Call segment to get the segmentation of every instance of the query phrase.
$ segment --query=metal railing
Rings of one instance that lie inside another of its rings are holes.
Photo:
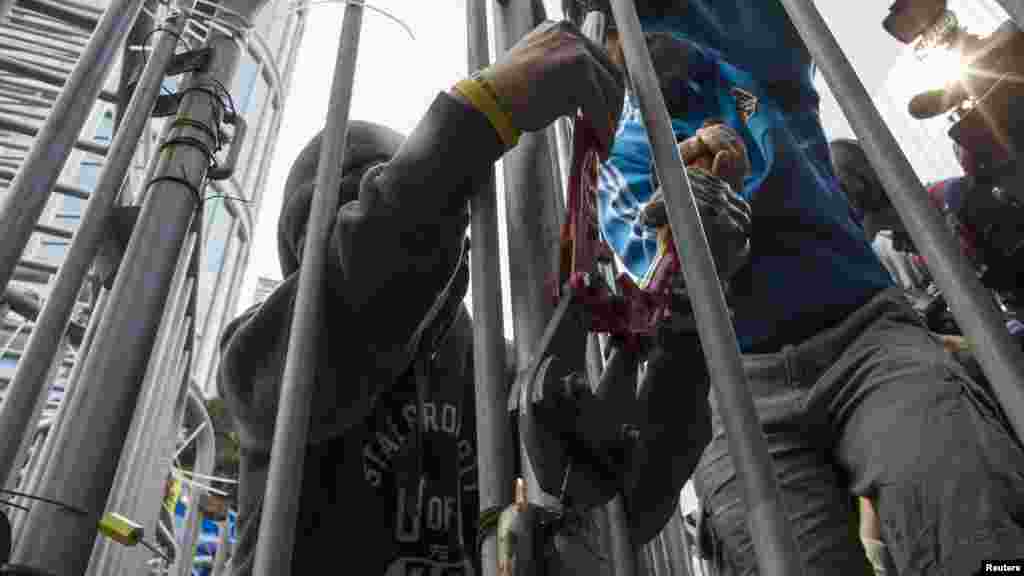
[[[160,431],[173,428],[179,420],[191,352],[187,343],[195,315],[184,309],[196,282],[186,271],[195,247],[189,236],[209,162],[202,150],[184,149],[153,164],[150,187],[111,291],[101,295],[58,417],[25,481],[32,491],[99,514],[116,501],[139,512],[151,526],[150,505],[167,453],[167,439],[130,425],[133,411],[154,418]],[[6,287],[20,264],[58,274],[54,289],[39,317],[0,416],[0,436],[21,439],[29,431],[72,306],[91,263],[132,154],[174,48],[172,33],[159,38],[110,150],[95,193],[57,186],[58,176],[101,89],[102,81],[141,7],[142,0],[112,0],[69,79],[7,58],[0,69],[25,71],[51,85],[64,86],[19,171],[0,170],[0,177],[11,181],[0,207],[0,287]],[[782,504],[718,278],[632,0],[612,0],[612,11],[653,151],[689,293],[693,301],[700,337],[740,483],[762,574],[801,574],[802,566]],[[1024,434],[1024,357],[1011,341],[999,314],[953,240],[811,0],[780,0],[831,87],[914,241],[921,250],[1019,438]],[[337,196],[364,5],[355,1],[347,3],[317,179],[316,209],[311,210],[286,365],[256,559],[257,576],[289,575],[314,376],[316,323],[321,307],[326,240]],[[518,366],[527,366],[553,312],[544,284],[557,270],[560,214],[564,209],[558,178],[566,159],[557,159],[556,128],[525,136],[503,161],[509,256],[516,265],[511,284]],[[482,509],[508,504],[513,484],[508,455],[516,445],[505,427],[504,342],[498,250],[497,194],[491,187],[472,201],[472,276],[478,453]],[[40,506],[17,522],[16,561],[63,574],[85,574],[96,539],[95,518],[77,518]],[[607,506],[608,544],[617,576],[646,572],[690,574],[691,560],[676,516],[643,555],[630,543],[621,497]],[[61,270],[21,259],[30,234],[41,229],[39,218],[52,192],[92,198]],[[209,79],[227,83],[234,71],[239,49],[233,39],[213,31],[209,41],[215,52],[208,71],[191,74],[178,111],[192,122],[219,123]],[[530,3],[494,1],[498,47],[503,52],[535,25],[537,18]],[[486,0],[466,1],[470,70],[488,65]],[[165,132],[165,139],[191,139],[214,146],[207,131],[183,124]],[[126,569],[103,554],[91,555],[95,574]],[[0,445],[0,473],[8,477],[18,450]],[[495,545],[484,542],[484,574],[496,574]],[[603,16],[589,16],[584,31],[600,40]],[[1024,13],[1020,1],[1000,1],[1020,26]],[[532,500],[543,498],[523,457]],[[65,17],[93,18],[87,11],[64,5]],[[0,23],[11,5],[0,0]],[[176,31],[182,19],[164,23]]]

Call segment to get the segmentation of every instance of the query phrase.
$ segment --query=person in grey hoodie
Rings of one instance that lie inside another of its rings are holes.
[[[467,200],[484,190],[493,162],[514,145],[519,133],[539,130],[580,108],[602,141],[601,155],[607,155],[624,99],[624,76],[601,48],[587,40],[573,24],[546,22],[534,30],[492,66],[437,97],[408,139],[382,126],[353,121],[349,126],[339,204],[328,249],[325,308],[320,328],[317,377],[292,564],[294,573],[406,574],[479,574],[477,481],[471,322],[463,302],[468,282]],[[284,281],[265,301],[231,322],[222,336],[219,388],[233,416],[242,446],[242,475],[239,494],[242,534],[233,561],[233,575],[251,573],[307,217],[312,200],[321,139],[319,135],[301,152],[288,177],[277,236]],[[690,446],[670,449],[692,463],[710,436],[706,386],[678,387],[682,400],[705,414]]]

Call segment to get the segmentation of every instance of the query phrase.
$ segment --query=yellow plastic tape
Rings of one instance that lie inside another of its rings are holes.
[[[492,94],[483,84],[484,80],[471,78],[460,81],[453,88],[471,103],[475,108],[486,116],[508,149],[513,148],[517,143],[522,133],[512,123],[509,117]]]
[[[108,513],[103,516],[99,523],[99,530],[101,534],[125,546],[134,546],[138,544],[142,541],[144,534],[144,528],[140,525],[118,514],[112,513]]]

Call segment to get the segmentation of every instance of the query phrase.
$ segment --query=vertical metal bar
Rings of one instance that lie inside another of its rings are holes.
[[[1024,30],[1024,2],[1021,0],[996,0],[1010,16],[1014,20],[1018,27]]]
[[[65,414],[71,410],[68,406],[73,405],[75,396],[80,393],[80,388],[77,384],[85,358],[90,351],[100,316],[108,303],[107,292],[101,289],[95,299],[92,314],[82,341],[76,353],[75,361],[70,374],[65,384],[65,392],[41,447],[34,456],[19,487],[12,484],[13,476],[5,485],[11,489],[15,489],[35,495],[46,464],[49,460],[61,432]],[[18,514],[12,520],[13,544],[17,544],[24,521],[24,515]]]
[[[628,526],[628,520],[621,495],[606,505],[608,509],[608,527],[613,545],[611,553],[615,567],[615,576],[626,575],[631,576],[637,572],[637,568],[635,564],[636,556]],[[591,11],[586,14],[582,28],[584,36],[601,46],[606,44],[607,18],[605,14],[599,11]],[[599,368],[603,371],[604,364],[601,339],[591,334],[588,344],[588,362],[591,370]],[[606,268],[605,273],[610,273]],[[609,284],[614,286],[614,281]]]
[[[631,540],[628,530],[615,528],[615,526],[628,526],[622,495],[618,495],[606,505],[610,529],[611,549],[615,576],[633,576],[641,574],[640,568],[636,563],[637,554]]]
[[[15,3],[15,0],[0,0],[0,25],[2,25],[7,19]]]
[[[313,208],[310,212],[278,409],[272,446],[270,467],[256,550],[254,576],[290,576],[305,452],[316,373],[320,313],[322,305],[327,242],[337,205],[353,85],[363,13],[362,2],[350,2],[346,6],[337,55],[326,124],[318,166]]]
[[[1008,333],[1003,317],[990,294],[983,286],[939,213],[931,205],[926,192],[874,105],[870,97],[813,3],[807,0],[781,0],[784,6],[815,62],[820,68],[844,114],[859,139],[865,143],[864,150],[912,239],[922,254],[938,286],[944,295],[975,356],[988,379],[1018,438],[1024,440],[1024,354]]]
[[[170,131],[174,154],[162,154],[155,178],[151,181],[139,217],[109,297],[116,305],[107,308],[98,329],[93,350],[85,361],[80,385],[103,393],[80,394],[78,410],[68,414],[67,431],[47,466],[41,493],[98,514],[106,502],[164,306],[176,265],[197,208],[209,163],[208,151],[216,148],[211,132],[219,127],[222,102],[210,77],[222,83],[229,82],[237,63],[239,49],[234,40],[214,30],[207,41],[214,49],[207,71],[191,73],[186,83],[188,89],[181,100],[178,117],[186,120]],[[25,532],[15,556],[16,561],[61,574],[80,574],[85,570],[96,533],[96,518],[73,516],[52,508],[34,507],[26,516]],[[197,123],[212,128],[208,131],[197,127]]]
[[[106,10],[35,140],[17,175],[0,201],[0,288],[6,287],[39,218],[43,212],[53,188],[85,122],[93,108],[109,70],[142,7],[144,0],[112,0]]]
[[[498,231],[497,196],[495,186],[495,169],[490,166],[486,188],[471,199],[471,266],[477,442],[479,504],[481,512],[494,507],[503,508],[511,503],[513,482],[511,452],[515,445],[509,442],[507,401],[508,395],[505,379],[505,355]],[[486,0],[466,0],[467,16],[468,66],[471,73],[489,65]],[[483,576],[497,576],[497,536],[489,531],[480,545]]]
[[[688,263],[683,270],[687,290],[693,300],[698,332],[706,359],[737,475],[743,487],[750,531],[758,558],[761,574],[795,576],[803,573],[803,567],[778,490],[774,469],[747,384],[736,337],[726,306],[719,279],[674,136],[666,107],[632,0],[611,0],[612,10],[622,41],[626,61],[651,143],[657,171],[662,180],[675,246],[682,262]]]
[[[169,401],[165,403],[165,410],[154,424],[152,434],[156,437],[150,454],[144,465],[139,484],[139,492],[135,505],[135,520],[144,526],[147,532],[155,529],[160,523],[163,490],[171,465],[170,461],[174,451],[174,445],[180,425],[185,399],[183,392],[187,391],[184,385],[191,362],[191,352],[183,349],[185,343],[191,330],[186,328],[181,334],[175,348],[177,352],[174,363],[169,365],[164,385]],[[126,550],[125,558],[118,567],[121,576],[134,576],[140,573],[146,561],[151,555],[143,548],[138,547]]]
[[[684,576],[692,576],[693,569],[692,560],[686,545],[683,521],[681,511],[677,507],[665,528],[663,532],[666,542],[669,560],[673,575]]]
[[[161,409],[163,378],[171,361],[172,347],[185,319],[187,299],[182,298],[188,281],[188,264],[193,254],[194,242],[188,242],[179,259],[169,294],[168,303],[163,312],[158,333],[147,366],[138,400],[133,409],[132,421],[121,451],[116,471],[105,506],[106,511],[120,513],[137,521],[135,509],[140,482],[140,475],[143,470],[142,462],[151,451],[151,442],[154,431],[153,422],[157,420]],[[123,547],[104,538],[98,538],[86,574],[102,576],[114,573],[114,568],[124,555]]]
[[[165,71],[174,53],[177,37],[183,27],[184,18],[172,17],[165,25],[169,30],[161,35],[147,63],[125,114],[125,120],[115,136],[107,159],[101,171],[97,185],[88,203],[46,303],[38,319],[0,410],[0,438],[11,439],[24,437],[39,413],[29,408],[32,402],[47,393],[45,374],[58,349],[58,344],[70,317],[83,281],[108,231],[109,217],[140,137],[148,125],[150,112],[158,95]],[[0,443],[0,481],[9,476],[18,443],[13,442]]]
[[[553,314],[553,303],[546,288],[558,269],[560,215],[557,210],[562,201],[557,198],[547,136],[545,132],[524,133],[517,147],[506,154],[502,161],[505,185],[506,221],[510,274],[511,303],[518,367],[528,367],[535,347],[542,337],[547,323]],[[497,46],[499,53],[507,52],[517,41],[534,27],[533,7],[530,2],[493,0]],[[537,481],[529,459],[520,443],[522,474],[526,481],[528,498],[532,502],[552,507],[558,505],[552,496],[543,493]]]
[[[30,423],[33,425],[32,433],[26,433],[18,442],[11,442],[14,454],[12,461],[11,472],[5,483],[12,485],[17,483],[16,477],[23,466],[27,467],[29,464],[28,451],[35,435],[34,432],[38,430],[43,410],[49,399],[49,392],[55,383],[59,369],[63,361],[63,357],[68,348],[68,337],[66,335],[59,340],[58,345],[59,354],[53,360],[47,370],[43,375],[44,383],[44,393],[39,395],[30,409],[35,416]],[[22,326],[28,326],[27,322]]]
[[[687,562],[682,540],[683,536],[681,518],[678,508],[664,528],[661,534],[669,567],[669,573],[673,576],[690,576],[691,571],[691,567]]]
[[[229,535],[229,525],[227,520],[218,523],[220,540],[219,540],[214,559],[211,576],[222,576],[225,571],[231,545]]]
[[[215,472],[216,458],[216,442],[213,424],[199,393],[195,388],[190,388],[189,399],[191,410],[202,429],[200,433],[196,438],[196,463],[193,470],[199,474],[211,475]],[[176,576],[190,576],[192,572],[192,565],[197,543],[198,534],[202,525],[203,517],[200,502],[205,493],[201,488],[193,487],[190,491],[190,500],[185,529],[180,545],[181,556],[176,559]]]

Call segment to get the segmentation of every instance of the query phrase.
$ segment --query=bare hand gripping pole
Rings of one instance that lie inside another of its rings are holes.
[[[864,150],[914,243],[918,247],[980,364],[1019,439],[1024,439],[1024,356],[1007,331],[1003,318],[938,212],[931,206],[927,193],[873,104],[870,97],[813,3],[808,0],[781,0],[815,62],[819,66],[849,123],[860,140],[865,143]],[[1014,2],[1007,1],[1002,4],[1009,10]]]
[[[692,300],[699,335],[727,436],[729,449],[740,482],[743,487],[749,527],[762,575],[797,576],[803,573],[803,568],[779,494],[773,467],[746,380],[735,334],[700,218],[675,140],[667,110],[632,0],[611,0],[613,15],[622,40],[624,55],[650,140],[656,168],[665,192],[665,200],[677,252],[686,264],[683,269],[687,291]]]
[[[363,13],[363,2],[351,1],[346,4],[329,104],[328,115],[318,165],[313,207],[309,215],[285,367],[273,440],[270,466],[255,558],[254,576],[290,576],[305,454],[317,364],[319,325],[324,296],[323,291],[327,244],[338,202],[356,60]]]

